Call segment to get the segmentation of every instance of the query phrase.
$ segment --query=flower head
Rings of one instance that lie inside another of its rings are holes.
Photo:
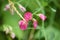
[[[12,31],[10,35],[13,40],[15,37],[15,33],[14,34]]]
[[[7,4],[4,9],[5,12],[7,10],[10,9],[10,5],[8,4]]]
[[[24,15],[25,20],[27,21],[32,20],[32,13],[30,12],[26,12]]]
[[[37,25],[38,25],[37,20],[34,19],[33,22],[34,29],[36,29]]]
[[[28,23],[23,20],[21,20],[20,19],[19,24],[21,30],[26,30],[28,25]]]
[[[43,14],[38,14],[38,15],[44,22],[46,20],[46,16]]]
[[[20,4],[19,3],[19,7],[22,12],[25,12],[26,10],[26,8],[24,7]]]
[[[4,26],[6,25],[2,26],[4,27],[4,29],[3,31],[7,34],[8,34],[12,31],[12,27],[9,25]]]

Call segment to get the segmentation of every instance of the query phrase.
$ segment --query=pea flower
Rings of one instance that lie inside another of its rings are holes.
[[[14,34],[12,31],[10,35],[13,40],[15,37],[15,33]]]
[[[20,19],[19,24],[21,30],[26,30],[28,25],[28,23],[23,20],[21,20]]]
[[[38,14],[38,15],[44,22],[46,20],[46,16],[43,14]]]
[[[26,12],[24,15],[25,20],[27,21],[32,20],[32,13],[30,12]]]
[[[7,28],[4,24],[4,31],[7,35],[8,34],[12,31],[12,27],[9,25],[7,25]]]
[[[4,9],[4,11],[9,10],[10,9],[10,5],[8,4],[7,4]]]
[[[4,9],[4,11],[5,11],[9,10],[11,13],[11,15],[14,15],[14,12],[13,8],[10,8],[10,4],[7,4]]]
[[[7,26],[4,30],[7,35],[9,32],[10,32],[8,27]]]
[[[12,26],[8,26],[10,33],[12,30]]]
[[[34,18],[33,23],[34,28],[35,30],[38,24],[36,19],[35,20]]]
[[[21,11],[23,12],[27,11],[25,10],[27,9],[20,4],[18,4]]]

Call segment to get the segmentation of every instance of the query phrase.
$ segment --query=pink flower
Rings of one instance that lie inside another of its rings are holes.
[[[38,25],[37,20],[33,20],[33,25],[35,30],[37,26]]]
[[[38,15],[44,22],[46,20],[46,16],[43,14],[38,14]]]
[[[10,5],[8,4],[7,4],[4,9],[5,12],[7,10],[10,9]]]
[[[28,23],[23,20],[21,20],[20,19],[19,24],[21,30],[26,30],[28,25]]]
[[[32,20],[32,13],[30,12],[26,12],[24,15],[25,20],[27,21]]]

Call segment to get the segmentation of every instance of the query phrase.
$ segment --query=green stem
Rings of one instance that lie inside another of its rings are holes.
[[[29,39],[27,40],[33,40],[33,38],[35,30],[33,28],[30,33]]]
[[[14,2],[14,4],[22,2],[24,0],[21,0],[17,2]]]
[[[13,9],[15,10],[15,11],[20,17],[21,18],[25,21],[26,21],[16,8],[14,5],[14,3],[12,1],[8,0],[9,4],[11,4]]]
[[[27,28],[29,29],[33,29],[35,28]],[[41,28],[37,28],[35,29],[40,29]]]
[[[30,0],[28,0],[26,3],[25,7],[26,9],[29,4]]]
[[[44,33],[45,39],[46,40],[47,40],[47,37],[45,31],[46,33],[44,26],[44,21],[42,21],[42,32]],[[36,0],[37,3],[41,9],[42,13],[45,14],[43,7],[39,1],[40,0]]]
[[[33,13],[33,15],[40,11],[42,9],[39,8],[38,10]]]
[[[53,24],[55,15],[57,13],[53,12],[54,11],[50,8],[52,11],[51,10],[51,15],[49,21],[49,26],[51,26]]]

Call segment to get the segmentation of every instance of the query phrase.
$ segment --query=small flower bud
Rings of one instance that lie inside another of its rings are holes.
[[[33,19],[33,24],[35,30],[38,24],[36,19]]]
[[[15,37],[15,33],[12,32],[10,35],[13,40]]]
[[[3,30],[6,34],[10,34],[8,33],[12,32],[12,27],[9,25],[4,26],[6,25],[3,26],[4,30]]]
[[[43,14],[38,14],[38,15],[44,22],[46,20],[46,16]]]
[[[19,22],[19,26],[21,30],[26,30],[27,29],[28,23],[23,20],[20,20]]]
[[[26,10],[26,8],[24,7],[20,4],[19,3],[19,7],[22,12],[25,12]]]
[[[6,27],[5,33],[8,34],[9,33],[9,29],[7,28]]]
[[[32,20],[32,13],[30,12],[26,12],[24,15],[25,20],[27,21]]]
[[[10,26],[8,26],[10,33],[12,31],[12,27]]]
[[[7,35],[9,32],[9,28],[8,27],[4,27],[4,30],[3,30]]]
[[[5,12],[7,10],[10,9],[10,5],[8,4],[7,4],[4,9]]]

